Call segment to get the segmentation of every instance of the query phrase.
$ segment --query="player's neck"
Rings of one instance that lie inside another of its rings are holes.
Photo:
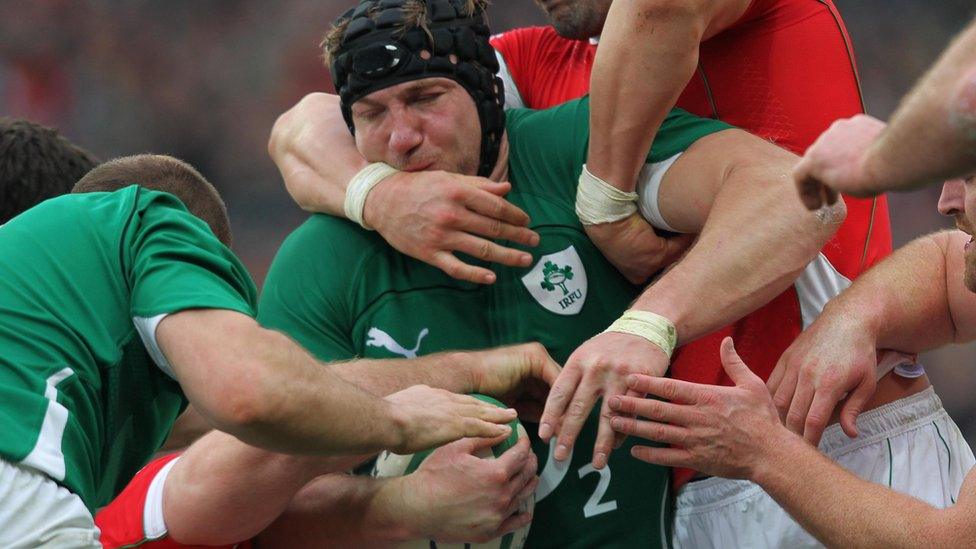
[[[508,177],[508,167],[509,149],[507,135],[507,130],[503,135],[500,143],[498,157],[495,166],[489,176],[490,179],[497,182],[506,181]]]

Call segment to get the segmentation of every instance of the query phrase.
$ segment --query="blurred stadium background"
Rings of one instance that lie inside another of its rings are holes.
[[[103,159],[141,152],[166,153],[185,159],[202,171],[226,197],[234,227],[236,249],[260,284],[280,242],[306,215],[290,202],[276,169],[266,153],[267,136],[276,117],[309,91],[331,90],[330,79],[321,62],[318,41],[332,20],[352,3],[340,0],[0,0],[0,115],[28,118],[56,128]],[[835,0],[853,37],[868,113],[887,119],[902,96],[974,14],[973,0]],[[968,345],[947,348],[922,357],[935,386],[972,445],[976,443],[976,346]],[[896,246],[920,234],[952,225],[935,212],[938,188],[891,197],[891,217]],[[494,31],[545,23],[542,13],[528,0],[495,0],[489,11]],[[816,109],[818,98],[810,97],[810,107]]]

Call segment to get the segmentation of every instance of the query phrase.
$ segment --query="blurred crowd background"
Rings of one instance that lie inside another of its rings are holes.
[[[306,217],[288,198],[279,175],[265,150],[274,119],[309,91],[332,91],[329,75],[322,63],[318,42],[332,20],[350,6],[343,0],[0,0],[0,115],[28,118],[54,127],[103,159],[146,151],[178,156],[199,168],[225,195],[234,227],[236,249],[260,284],[280,241]],[[853,39],[868,112],[883,119],[889,116],[902,96],[974,14],[973,0],[835,0]],[[939,392],[972,445],[976,444],[976,346],[950,346],[922,357]],[[952,222],[936,215],[937,188],[891,197],[891,217],[896,246],[922,233],[950,226]],[[531,0],[494,0],[489,12],[494,32],[546,22]],[[817,108],[818,97],[810,97],[810,108]]]

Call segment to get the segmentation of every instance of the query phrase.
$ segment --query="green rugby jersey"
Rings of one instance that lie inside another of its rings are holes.
[[[69,195],[46,201],[0,227],[0,371],[0,458],[42,471],[80,497],[91,511],[111,500],[162,443],[186,402],[178,383],[152,361],[140,334],[155,348],[153,330],[164,314],[190,308],[221,308],[254,316],[255,288],[244,267],[201,220],[191,215],[175,196],[132,186],[115,192]]]
[[[259,309],[259,319],[267,326],[285,331],[322,359],[411,357],[449,349],[470,349],[533,341],[542,342],[557,361],[564,362],[576,347],[605,328],[624,311],[641,289],[626,282],[586,237],[574,211],[576,183],[587,152],[589,105],[585,98],[546,111],[510,110],[506,116],[510,145],[509,178],[514,188],[507,198],[528,213],[541,239],[539,246],[528,250],[536,260],[530,268],[492,267],[498,275],[495,285],[485,286],[453,280],[435,268],[398,253],[379,236],[348,221],[315,214],[285,241],[268,274]],[[628,456],[631,442],[611,455],[608,467],[598,472],[589,465],[599,412],[593,411],[570,461],[556,464],[549,456],[549,448],[536,437],[537,426],[528,425],[542,476],[527,547],[662,547],[670,544],[669,469],[644,464]],[[654,163],[680,153],[700,137],[729,127],[674,110],[663,123],[648,159]]]

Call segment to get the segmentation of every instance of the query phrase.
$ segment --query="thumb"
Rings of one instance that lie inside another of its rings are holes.
[[[725,337],[722,342],[720,348],[720,354],[723,367],[725,371],[736,385],[742,385],[749,382],[756,377],[738,355],[734,347],[733,341],[731,337]]]
[[[463,440],[468,441],[468,444],[464,452],[469,454],[473,454],[480,450],[492,447],[506,440],[509,436],[508,434],[489,438],[468,438]]]

